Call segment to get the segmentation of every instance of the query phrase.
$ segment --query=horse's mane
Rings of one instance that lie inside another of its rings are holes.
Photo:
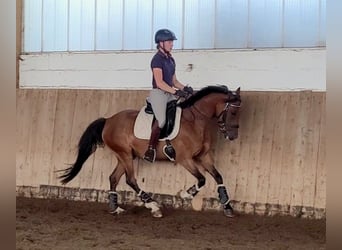
[[[227,94],[229,91],[226,85],[217,85],[215,86],[208,86],[201,89],[194,94],[190,97],[184,101],[178,104],[178,106],[182,108],[182,109],[190,107],[196,102],[205,96],[210,94],[213,93],[220,93]]]

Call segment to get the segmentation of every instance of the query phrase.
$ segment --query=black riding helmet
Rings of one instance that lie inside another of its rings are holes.
[[[175,35],[171,30],[165,29],[161,29],[157,31],[155,35],[155,43],[158,44],[160,42],[168,41],[173,40],[171,41],[176,40],[177,40],[176,36]]]

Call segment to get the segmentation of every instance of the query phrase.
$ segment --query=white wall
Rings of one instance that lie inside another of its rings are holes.
[[[324,47],[317,49],[274,49],[252,50],[212,50],[190,51],[174,51],[173,55],[177,64],[177,77],[182,83],[191,85],[196,89],[212,84],[225,84],[232,89],[241,86],[242,90],[275,91],[301,90],[306,89],[320,91],[326,91],[326,51]],[[150,61],[155,51],[146,52],[125,52],[53,53],[22,55],[20,65],[20,88],[69,88],[124,89],[149,89],[151,85]],[[188,65],[192,64],[192,68]]]

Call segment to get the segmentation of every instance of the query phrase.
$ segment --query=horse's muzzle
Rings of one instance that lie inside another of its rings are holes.
[[[229,133],[229,132],[225,134],[225,138],[226,140],[229,139],[230,141],[234,140],[238,138],[238,134],[236,133]]]

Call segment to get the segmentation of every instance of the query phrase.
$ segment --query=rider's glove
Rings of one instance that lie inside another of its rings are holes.
[[[177,96],[186,98],[188,95],[189,94],[185,91],[181,90],[176,90],[175,95]]]
[[[184,91],[191,95],[193,94],[193,88],[192,87],[187,85],[187,86],[184,87],[183,90]]]

